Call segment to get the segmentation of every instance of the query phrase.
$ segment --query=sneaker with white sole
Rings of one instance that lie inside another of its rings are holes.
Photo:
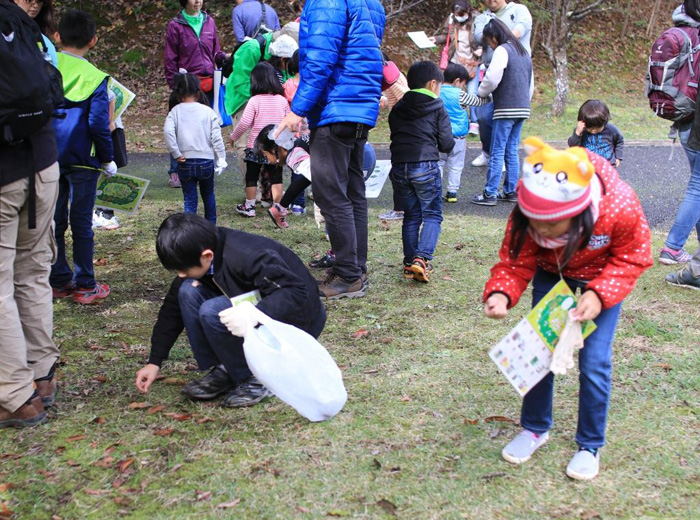
[[[402,211],[397,211],[393,209],[379,215],[378,218],[382,220],[400,220],[404,218],[404,212]]]
[[[548,432],[539,435],[524,428],[513,440],[504,447],[501,454],[506,461],[516,465],[521,464],[529,460],[536,450],[547,442],[549,436]]]
[[[489,155],[482,151],[471,163],[472,166],[479,167],[487,166],[489,162]]]
[[[476,123],[472,122],[471,124],[470,122],[468,134],[471,135],[479,135],[479,127],[478,123]]]
[[[241,215],[247,217],[255,217],[256,215],[255,206],[249,206],[245,203],[241,203],[243,204],[238,204],[236,207],[236,211]]]
[[[594,479],[599,473],[599,463],[600,455],[598,450],[595,454],[587,449],[582,448],[573,456],[566,469],[566,474],[571,478],[577,480],[586,481]]]
[[[666,265],[674,265],[682,263],[687,263],[691,261],[692,256],[683,249],[678,250],[674,250],[668,247],[664,247],[661,252],[659,258],[659,262]]]

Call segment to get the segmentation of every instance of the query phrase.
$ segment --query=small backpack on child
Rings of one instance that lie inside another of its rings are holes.
[[[44,58],[39,46],[47,52],[39,27],[17,6],[2,0],[0,4],[0,62],[2,66],[0,70],[0,141],[6,143],[18,142],[42,128],[48,121],[56,107],[63,103],[63,90],[61,76],[57,69]]]
[[[648,68],[646,78],[646,91],[650,106],[657,116],[672,121],[684,121],[693,117],[695,110],[700,78],[700,36],[698,28],[690,27],[674,27],[665,31],[657,38],[652,47],[648,62]]]

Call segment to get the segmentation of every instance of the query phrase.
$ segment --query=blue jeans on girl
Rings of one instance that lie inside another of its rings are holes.
[[[100,172],[88,169],[76,169],[65,173],[61,173],[59,180],[58,197],[54,216],[55,224],[55,235],[57,247],[57,259],[51,269],[50,280],[50,285],[55,288],[64,287],[74,282],[78,289],[93,289],[96,284],[94,276],[93,260],[94,248],[94,234],[92,228],[93,207],[95,203],[97,182]],[[70,267],[66,258],[65,235],[69,222],[71,228],[73,244],[73,257],[74,273]]]
[[[604,309],[594,321],[598,328],[584,341],[584,348],[578,352],[580,373],[579,408],[576,441],[580,448],[597,449],[604,445],[611,385],[612,367],[612,344],[621,307],[620,303],[611,308]],[[521,427],[541,435],[553,426],[552,407],[554,384],[554,375],[550,372],[546,377],[526,394],[523,400],[521,412]],[[560,279],[558,275],[538,269],[533,281],[533,306],[537,304]],[[578,288],[583,289],[587,282],[564,278],[568,285],[574,292]]]
[[[404,264],[410,264],[416,256],[428,260],[432,260],[441,229],[442,215],[442,183],[437,160],[416,163],[397,163],[392,165],[390,176],[394,191],[401,200],[404,211],[404,217],[402,227],[402,235],[404,258]]]
[[[677,212],[675,220],[667,238],[665,245],[669,248],[675,250],[679,250],[683,248],[692,230],[695,229],[699,240],[700,240],[700,151],[690,149],[686,145],[692,127],[692,123],[681,125],[679,132],[679,136],[689,162],[691,174],[684,198]]]
[[[214,161],[209,159],[188,159],[183,163],[178,163],[178,174],[182,188],[184,200],[184,213],[197,213],[198,205],[198,199],[197,186],[199,183],[199,187],[204,207],[204,214],[205,218],[216,225],[216,202],[214,190]]]
[[[468,81],[466,88],[467,93],[470,94],[477,95],[478,93],[479,80],[478,79],[479,72],[477,69],[477,73],[475,77]],[[469,107],[469,117],[470,123],[478,123],[478,114],[477,107]]]
[[[504,161],[506,169],[503,190],[505,194],[514,194],[519,175],[519,143],[521,130],[525,119],[518,119],[493,119],[493,125],[490,154],[486,186],[484,190],[485,195],[492,198],[498,195]]]

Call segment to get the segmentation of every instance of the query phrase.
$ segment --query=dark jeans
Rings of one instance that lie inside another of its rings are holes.
[[[214,161],[209,159],[188,159],[183,163],[179,163],[177,172],[181,183],[184,200],[184,212],[197,214],[198,200],[197,186],[199,185],[199,190],[203,201],[205,218],[216,225],[216,201],[214,189],[215,185],[214,176]]]
[[[57,259],[52,267],[50,277],[50,283],[52,287],[60,287],[74,282],[77,287],[91,289],[95,287],[95,283],[93,264],[94,242],[94,234],[92,228],[93,207],[95,203],[97,182],[100,172],[87,169],[76,169],[60,175],[58,197],[54,216],[55,224],[55,235],[57,246]],[[73,261],[75,274],[71,269],[66,258],[65,243],[65,233],[70,222],[73,244]]]
[[[392,165],[390,176],[394,192],[401,198],[404,211],[404,215],[402,227],[402,235],[404,258],[404,264],[410,264],[416,256],[432,261],[441,230],[442,214],[442,182],[437,160],[417,163],[397,163]]]
[[[180,308],[187,335],[196,361],[201,370],[207,370],[216,365],[223,364],[232,382],[240,382],[252,376],[248,367],[243,350],[243,338],[232,335],[221,322],[218,313],[232,306],[230,300],[194,279],[188,279],[183,282],[178,294]]]
[[[621,303],[611,308],[602,310],[595,320],[597,328],[584,342],[584,347],[578,352],[580,373],[579,408],[576,441],[581,448],[597,449],[604,445],[611,386],[612,366],[612,344],[621,307]],[[546,433],[552,426],[552,405],[554,385],[554,375],[550,372],[546,377],[525,395],[522,405],[521,416],[521,426],[538,434]],[[559,282],[559,276],[539,269],[533,280],[533,306],[537,304],[554,285]],[[583,289],[587,282],[564,278],[574,292],[577,287]]]
[[[492,131],[494,107],[493,101],[481,106],[478,108],[477,115],[479,127],[479,133],[482,146],[482,151],[487,154],[490,154],[492,137]]]
[[[368,218],[363,169],[364,149],[369,127],[352,123],[338,123],[315,128],[311,130],[310,154],[314,159],[311,163],[313,194],[323,211],[331,246],[336,256],[336,262],[333,268],[335,274],[348,281],[357,280],[366,270],[368,239]]]

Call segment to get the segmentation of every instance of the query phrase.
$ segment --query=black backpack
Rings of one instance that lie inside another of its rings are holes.
[[[43,56],[47,49],[38,26],[21,8],[6,0],[0,0],[0,89],[0,142],[11,144],[22,140],[42,128],[50,118],[55,108],[64,103],[62,80],[59,71]]]

